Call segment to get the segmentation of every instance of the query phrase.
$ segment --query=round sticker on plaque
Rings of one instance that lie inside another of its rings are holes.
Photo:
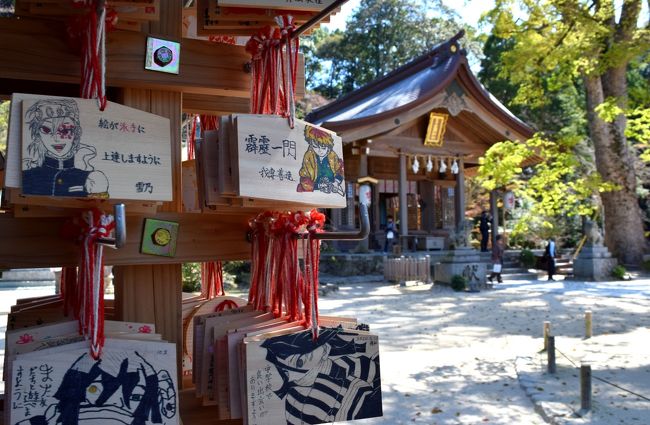
[[[145,219],[141,249],[141,253],[146,254],[165,256],[171,257],[175,256],[176,244],[178,233],[178,223],[154,219]]]
[[[152,236],[153,243],[158,246],[165,246],[169,244],[171,240],[171,234],[169,230],[164,228],[160,228],[155,231],[154,232]]]

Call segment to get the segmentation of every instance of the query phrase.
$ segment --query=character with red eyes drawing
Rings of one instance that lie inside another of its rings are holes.
[[[89,162],[97,155],[95,147],[80,143],[82,131],[77,103],[71,99],[45,99],[35,103],[26,111],[25,116],[30,132],[32,141],[27,148],[28,155],[24,156],[22,164],[22,185],[24,194],[36,195],[107,198],[109,185],[106,175],[92,166]]]

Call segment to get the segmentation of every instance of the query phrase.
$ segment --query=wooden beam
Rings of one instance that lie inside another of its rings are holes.
[[[146,40],[147,34],[127,31],[115,31],[108,34],[107,51],[107,85],[117,87],[131,87],[248,98],[250,94],[250,74],[244,73],[243,66],[250,59],[244,47],[182,38],[180,71],[179,75],[144,70]],[[61,25],[53,25],[51,21],[32,19],[1,19],[0,20],[0,53],[4,62],[0,70],[0,78],[80,84],[79,56],[71,51],[66,43],[64,34],[65,28]],[[180,40],[180,36],[171,38]]]
[[[165,257],[139,254],[144,220],[144,216],[127,216],[127,239],[125,247],[118,250],[105,249],[105,260],[107,265],[165,264],[221,260],[244,260],[250,258],[250,247],[246,240],[250,215],[191,214],[157,213],[157,219],[179,222],[179,235],[175,257]],[[0,232],[2,239],[0,246],[0,269],[76,266],[79,258],[79,246],[61,237],[60,231],[67,218],[30,218],[16,219],[6,213],[0,215]]]
[[[389,147],[395,150],[399,150],[409,154],[446,156],[463,155],[478,156],[483,155],[489,146],[483,144],[473,143],[467,143],[462,141],[450,140],[446,140],[441,148],[423,146],[423,140],[417,137],[403,136],[382,136],[373,139],[370,150],[370,155],[372,155],[374,150],[381,150]]]
[[[194,114],[221,115],[226,115],[236,113],[250,113],[250,100],[246,98],[209,95],[190,93],[183,93],[183,112]]]

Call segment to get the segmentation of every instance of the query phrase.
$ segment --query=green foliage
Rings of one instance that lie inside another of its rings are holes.
[[[467,283],[466,279],[463,276],[459,275],[453,275],[451,279],[451,288],[455,291],[463,291],[466,289]]]
[[[614,277],[618,279],[622,280],[626,278],[627,272],[624,266],[620,265],[617,265],[612,269],[611,274]]]
[[[197,292],[201,290],[201,263],[182,263],[182,286],[183,292]]]
[[[232,281],[236,284],[240,285],[241,284],[249,284],[250,280],[251,265],[250,261],[225,261],[223,263],[224,281]]]
[[[307,42],[310,55],[307,59],[307,75],[319,78],[308,78],[308,87],[327,97],[332,98],[345,94],[386,74],[429,50],[436,44],[449,38],[461,29],[457,15],[439,1],[423,3],[413,0],[363,0],[346,23],[347,27],[346,31],[315,31],[312,40]],[[474,55],[480,55],[480,45],[477,41],[472,28],[466,28],[468,34],[463,42],[467,50]]]
[[[642,263],[642,269],[647,272],[650,272],[650,260],[647,260]]]
[[[535,256],[533,252],[527,249],[523,249],[520,253],[519,258],[520,262],[524,267],[529,268],[535,266],[536,260]]]
[[[0,101],[0,151],[6,154],[6,145],[8,126],[9,111],[10,101]]]
[[[594,172],[587,173],[583,171],[580,158],[575,152],[580,139],[576,137],[566,137],[555,140],[550,140],[537,133],[534,137],[522,143],[507,141],[493,145],[479,161],[478,177],[483,187],[487,190],[506,187],[513,191],[521,202],[530,205],[530,209],[517,222],[513,230],[513,235],[526,235],[534,228],[539,230],[547,229],[551,235],[555,226],[552,217],[593,216],[596,210],[593,198],[596,194],[615,189],[613,184],[603,182],[598,173]],[[539,159],[537,164],[522,170],[521,164],[526,160],[535,157]]]

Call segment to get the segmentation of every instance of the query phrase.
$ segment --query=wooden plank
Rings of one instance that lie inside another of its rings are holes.
[[[155,218],[179,223],[179,235],[175,257],[167,257],[139,254],[144,219],[140,216],[127,216],[127,244],[119,250],[105,249],[105,260],[107,265],[150,264],[166,264],[220,260],[241,260],[250,258],[250,247],[246,240],[248,220],[254,215],[250,213],[237,215],[231,214],[216,215],[210,214],[190,214],[158,213]],[[78,247],[71,241],[61,239],[60,232],[66,218],[31,218],[17,219],[6,213],[0,215],[0,232],[2,239],[0,246],[0,269],[69,266],[77,265],[79,254]]]
[[[17,155],[22,138],[22,193],[26,195],[44,195],[74,197],[99,197],[105,199],[133,199],[153,201],[171,200],[170,182],[172,165],[169,147],[169,119],[110,102],[102,113],[98,108],[95,100],[14,94],[12,98],[12,130],[8,141],[11,146],[10,164],[19,164],[21,160]],[[69,171],[54,175],[46,171],[54,169],[47,162],[55,164],[67,155],[67,151],[74,152]],[[35,125],[47,129],[49,133],[29,131]],[[47,119],[46,111],[58,111],[52,119]],[[40,156],[32,153],[43,150]],[[16,124],[22,120],[22,129]],[[57,146],[56,151],[48,146]]]
[[[171,144],[172,184],[173,202],[164,203],[160,209],[161,211],[176,212],[182,212],[182,164],[181,125],[182,113],[181,107],[182,103],[182,93],[152,91],[151,98],[152,103],[151,112],[157,115],[166,117],[170,120],[171,136],[170,134]]]
[[[155,302],[153,296],[152,266],[148,265],[143,265],[139,266],[127,266],[129,267],[115,266],[113,269],[115,292],[115,302],[116,316],[119,320],[134,321],[139,321],[151,323],[155,323],[159,332],[159,325],[155,321]]]
[[[250,74],[244,73],[243,68],[249,57],[242,46],[187,39],[182,39],[180,73],[177,75],[144,70],[146,34],[127,31],[117,31],[107,34],[107,86],[158,89],[169,91],[199,93],[248,98],[250,94]],[[0,52],[3,58],[3,65],[0,69],[0,78],[57,82],[78,84],[80,79],[79,57],[71,52],[65,40],[65,26],[52,25],[51,21],[32,19],[0,19]],[[176,18],[165,18],[162,13],[161,19],[177,20],[180,28],[180,11]],[[180,40],[180,35],[172,38]]]
[[[183,349],[182,314],[182,264],[152,265],[153,294],[155,322],[158,333],[161,333],[164,339],[170,342],[174,342],[176,349],[177,368],[179,375],[179,380],[182,375],[182,355]]]
[[[250,113],[250,103],[249,99],[235,97],[219,96],[191,93],[183,94],[183,111],[192,114],[223,115],[227,115],[235,113]]]
[[[238,169],[233,178],[239,182],[238,196],[310,205],[319,205],[324,208],[341,208],[346,206],[345,181],[343,174],[343,156],[341,140],[335,133],[296,119],[294,128],[290,128],[286,118],[264,115],[242,115],[235,116],[234,132],[237,136],[236,146],[231,145],[231,149],[236,153]]]

